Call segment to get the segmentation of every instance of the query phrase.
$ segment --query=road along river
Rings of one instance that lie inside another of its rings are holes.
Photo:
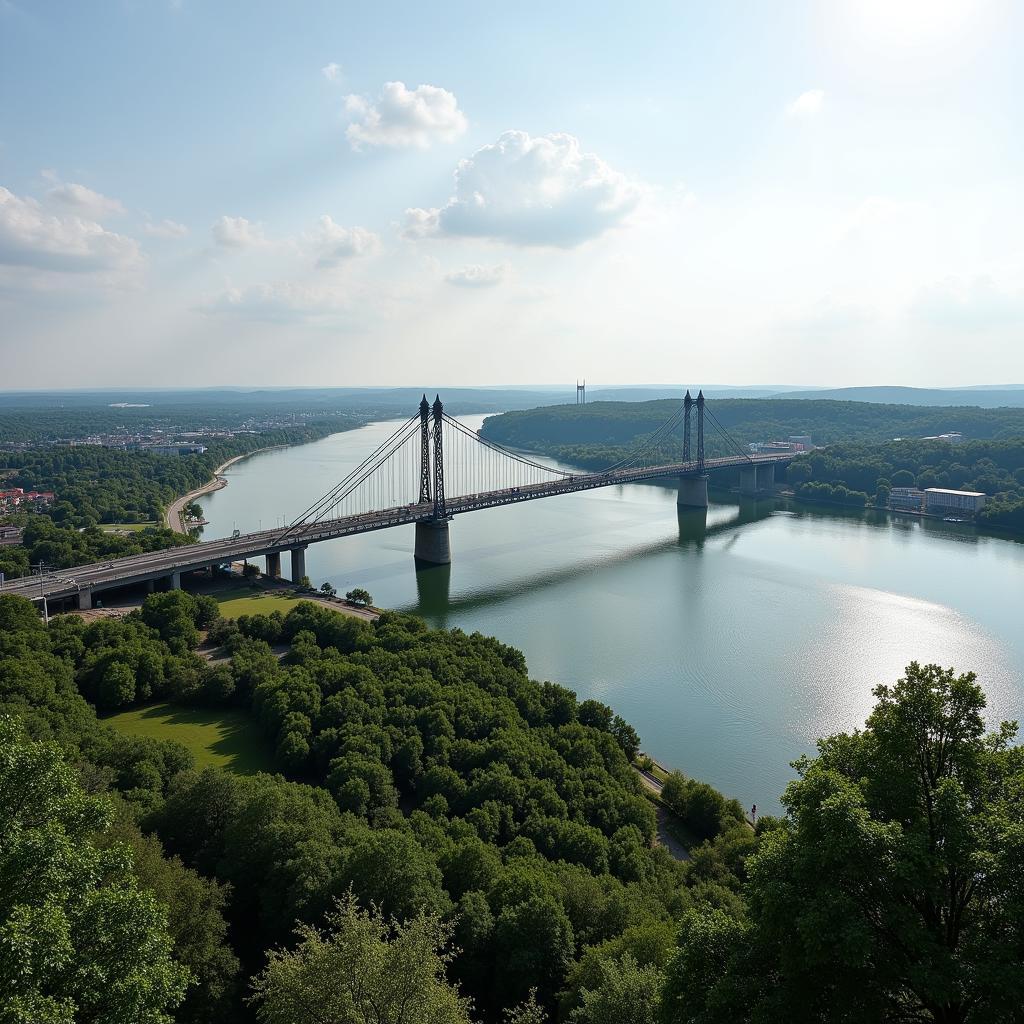
[[[1024,544],[960,525],[783,502],[743,502],[724,494],[709,510],[706,529],[677,513],[674,488],[636,483],[464,515],[451,523],[452,566],[413,570],[413,529],[404,527],[310,546],[306,568],[315,586],[328,579],[342,592],[357,585],[370,591],[376,605],[416,611],[434,625],[492,634],[524,651],[533,677],[557,681],[611,705],[640,731],[645,748],[662,763],[680,769],[767,813],[793,775],[789,762],[813,748],[816,737],[860,726],[872,705],[872,686],[895,680],[911,659],[976,670],[989,695],[991,719],[1024,717]],[[300,514],[389,435],[395,424],[376,423],[313,443],[256,455],[226,469],[227,487],[198,498],[208,520],[205,539],[274,526]],[[483,419],[479,416],[462,419],[475,430]]]

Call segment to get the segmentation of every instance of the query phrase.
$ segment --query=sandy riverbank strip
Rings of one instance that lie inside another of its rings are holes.
[[[215,468],[213,478],[206,484],[175,500],[168,508],[165,514],[165,520],[167,527],[176,532],[183,534],[187,533],[182,517],[182,511],[188,503],[203,495],[220,489],[227,485],[228,481],[222,475],[227,468],[240,461],[259,453],[289,447],[286,445],[277,445],[262,448],[233,457]]]

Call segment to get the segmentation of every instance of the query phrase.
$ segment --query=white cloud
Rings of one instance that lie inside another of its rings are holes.
[[[134,239],[107,230],[98,223],[76,215],[59,216],[49,213],[35,199],[19,197],[0,185],[0,264],[34,267],[50,270],[84,272],[99,270],[128,270],[142,262],[138,244]]]
[[[226,215],[221,217],[212,225],[211,230],[215,242],[222,247],[231,248],[245,248],[266,244],[262,226],[252,222],[243,217],[231,217]]]
[[[510,269],[507,263],[490,266],[474,264],[462,267],[445,275],[445,281],[453,285],[470,288],[483,288],[495,286],[503,282],[508,275]]]
[[[380,239],[375,233],[359,226],[348,228],[336,224],[330,216],[325,214],[320,217],[317,228],[307,239],[309,245],[317,254],[317,266],[323,268],[332,267],[351,259],[372,255],[380,250]]]
[[[818,114],[823,108],[825,96],[824,90],[819,89],[812,89],[803,93],[793,101],[786,106],[786,114],[791,117],[808,117]]]
[[[279,323],[300,323],[329,322],[347,313],[352,305],[352,298],[348,290],[336,285],[311,284],[299,282],[282,281],[260,284],[245,288],[230,288],[200,308],[201,312],[211,315],[236,317],[242,319]]]
[[[144,226],[143,230],[145,234],[151,237],[167,239],[176,239],[185,237],[188,233],[188,228],[184,225],[169,219],[165,219],[159,222],[147,222]]]
[[[68,207],[81,214],[94,220],[99,220],[105,217],[124,213],[124,207],[119,201],[105,196],[83,185],[76,183],[63,183],[47,191],[47,198],[52,202]]]
[[[466,131],[467,121],[452,93],[436,86],[420,85],[411,91],[401,82],[387,82],[375,102],[358,95],[346,96],[346,110],[352,119],[346,133],[352,147],[357,150],[365,146],[414,147],[425,149],[435,142],[452,142]]]
[[[321,73],[326,80],[332,82],[339,81],[342,77],[342,69],[340,65],[332,61],[321,69]]]
[[[642,194],[642,187],[614,170],[594,154],[582,152],[578,139],[568,134],[554,134],[532,138],[523,131],[509,131],[459,164],[455,173],[455,193],[441,209],[407,209],[405,235],[414,239],[435,235],[487,237],[515,244],[574,247],[620,224],[636,206]]]

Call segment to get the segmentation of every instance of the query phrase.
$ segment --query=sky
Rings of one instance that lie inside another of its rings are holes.
[[[308,0],[0,0],[0,389],[94,386],[552,384],[583,378],[608,384],[661,383],[951,386],[1024,382],[1024,63],[1024,6],[1008,0],[792,0],[707,3],[349,3]]]

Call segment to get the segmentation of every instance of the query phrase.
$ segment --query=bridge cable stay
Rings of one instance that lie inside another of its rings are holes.
[[[726,442],[729,445],[741,456],[751,463],[754,463],[749,451],[745,449],[729,432],[721,423],[713,413],[705,406],[705,417],[709,420]]]
[[[387,461],[413,437],[419,437],[420,418],[418,414],[404,422],[380,445],[327,493],[298,516],[275,540],[278,545],[303,528],[322,520],[329,509],[335,508],[357,488],[376,474]]]
[[[570,479],[574,475],[569,472],[544,465],[522,454],[508,449],[481,436],[457,420],[444,414],[444,476],[449,500],[493,491],[514,490],[544,483]]]
[[[682,420],[685,412],[684,408],[681,404],[676,412],[655,431],[646,438],[639,447],[617,462],[605,468],[602,472],[607,473],[617,470],[630,468],[638,465],[642,458],[647,455],[657,458],[660,450],[658,446],[666,439]]]

